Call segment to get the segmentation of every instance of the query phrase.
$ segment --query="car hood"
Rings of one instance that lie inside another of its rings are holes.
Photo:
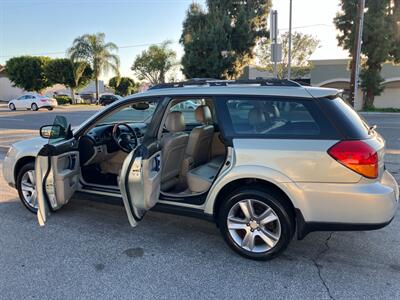
[[[48,139],[45,139],[41,137],[37,137],[35,138],[29,139],[17,142],[12,145],[12,147],[19,151],[23,152],[24,155],[28,155],[37,156],[38,153],[41,148],[47,143],[48,143]]]

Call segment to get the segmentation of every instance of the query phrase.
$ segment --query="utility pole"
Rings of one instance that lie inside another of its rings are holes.
[[[274,71],[274,78],[277,78],[277,64],[278,60],[276,56],[277,56],[277,49],[278,29],[278,12],[275,10],[271,10],[270,15],[270,28],[271,48],[271,57],[274,64],[273,73]]]
[[[358,97],[358,85],[360,65],[360,58],[362,42],[362,37],[364,16],[365,0],[358,0],[357,11],[355,25],[355,36],[352,54],[351,71],[350,90],[351,88],[350,95],[350,102],[354,108],[355,102]]]
[[[282,59],[282,48],[281,44],[278,43],[278,13],[275,9],[270,12],[270,28],[271,50],[271,60],[274,64],[274,78],[278,78],[278,74],[277,65]]]
[[[292,0],[290,0],[289,18],[289,37],[288,54],[288,72],[287,79],[290,80],[291,78],[291,63],[292,37]]]

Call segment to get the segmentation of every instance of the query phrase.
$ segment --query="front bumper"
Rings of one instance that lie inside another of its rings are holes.
[[[380,181],[371,183],[344,184],[310,183],[297,183],[291,187],[292,199],[296,199],[298,238],[304,237],[308,232],[316,231],[363,230],[369,230],[381,228],[389,224],[395,215],[399,200],[399,188],[397,182],[389,172],[385,171]]]
[[[16,187],[15,186],[14,172],[15,162],[15,149],[11,147],[8,151],[4,159],[3,164],[3,176],[8,185]]]

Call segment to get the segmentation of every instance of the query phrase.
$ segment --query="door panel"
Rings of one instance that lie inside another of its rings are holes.
[[[144,145],[139,146],[127,156],[123,164],[119,184],[124,203],[125,208],[127,212],[128,219],[132,227],[135,227],[145,214],[147,210],[151,209],[158,201],[160,192],[161,174],[161,150],[158,143],[153,143],[148,146]]]
[[[36,186],[38,193],[38,220],[41,227],[45,224],[51,212],[58,210],[68,202],[74,193],[79,187],[80,170],[79,153],[76,148],[78,146],[74,138],[54,145],[49,144],[43,147],[39,153],[35,162],[36,182]]]

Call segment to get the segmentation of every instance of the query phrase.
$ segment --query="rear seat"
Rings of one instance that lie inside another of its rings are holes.
[[[190,190],[195,193],[203,192],[209,189],[225,159],[224,156],[217,156],[205,164],[197,167],[187,172],[187,183]]]

